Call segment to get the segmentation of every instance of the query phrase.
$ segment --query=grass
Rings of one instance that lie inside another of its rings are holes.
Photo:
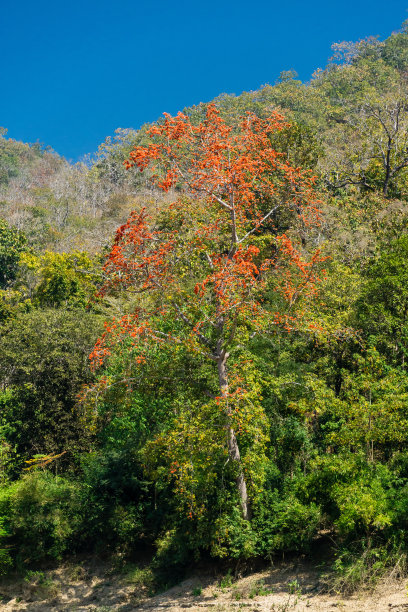
[[[407,555],[399,549],[390,551],[385,547],[374,547],[368,546],[362,550],[344,549],[340,551],[333,566],[334,572],[326,580],[328,590],[340,594],[350,594],[362,588],[365,590],[373,590],[380,580],[396,578],[407,575],[408,566]]]
[[[126,564],[121,571],[124,575],[124,579],[125,583],[130,584],[138,588],[144,587],[148,589],[152,589],[154,584],[154,575],[150,567],[141,567],[135,564]]]
[[[257,596],[265,596],[273,593],[273,588],[271,587],[266,587],[265,584],[265,580],[261,579],[255,582],[252,586],[249,593],[249,598],[252,599]]]
[[[226,575],[222,578],[221,579],[219,583],[221,589],[223,589],[231,587],[234,581],[234,578],[233,578],[231,569],[229,569]]]
[[[57,596],[59,592],[59,585],[51,579],[45,576],[44,572],[40,571],[28,571],[24,578],[24,582],[28,583],[31,593],[38,599],[48,599]]]

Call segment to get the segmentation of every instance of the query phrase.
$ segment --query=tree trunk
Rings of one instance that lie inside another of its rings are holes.
[[[231,426],[231,410],[228,404],[228,378],[226,365],[226,361],[228,354],[224,353],[219,356],[217,361],[219,381],[221,396],[226,398],[226,410],[225,414],[227,420],[226,427],[228,454],[229,458],[233,463],[237,472],[236,481],[238,494],[240,502],[242,515],[245,520],[250,520],[250,509],[248,499],[246,482],[242,467],[239,448],[234,429]]]
[[[391,176],[391,162],[390,158],[391,154],[391,150],[392,140],[391,142],[389,138],[386,157],[385,170],[385,176],[383,184],[383,193],[384,197],[387,197],[388,193],[389,184]]]

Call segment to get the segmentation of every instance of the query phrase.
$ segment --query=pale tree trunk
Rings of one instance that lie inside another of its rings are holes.
[[[391,163],[390,159],[391,153],[391,147],[392,143],[390,139],[389,139],[388,143],[386,159],[385,164],[385,176],[383,184],[383,193],[384,197],[387,197],[388,193],[389,184],[391,176]]]
[[[229,459],[234,467],[238,495],[240,503],[242,516],[245,520],[250,520],[251,514],[247,491],[247,487],[243,470],[242,465],[239,447],[235,432],[231,424],[231,406],[229,405],[228,394],[229,389],[228,380],[228,374],[226,364],[229,355],[222,346],[222,336],[225,320],[222,315],[217,321],[217,325],[219,332],[219,338],[214,356],[217,363],[220,392],[221,396],[225,399],[225,417],[226,421],[225,426]],[[230,192],[228,208],[230,209],[231,227],[231,242],[228,257],[231,261],[236,250],[238,239],[237,235],[235,209],[234,196],[234,191]],[[235,332],[231,331],[230,340],[232,340]]]
[[[250,520],[250,509],[248,499],[246,482],[242,467],[239,447],[234,429],[231,425],[231,410],[228,404],[228,377],[226,365],[228,354],[223,351],[218,357],[217,361],[219,381],[221,396],[225,398],[226,404],[225,414],[226,418],[226,423],[225,427],[226,431],[228,452],[229,459],[233,462],[234,469],[236,470],[236,484],[241,507],[242,516],[246,520]]]

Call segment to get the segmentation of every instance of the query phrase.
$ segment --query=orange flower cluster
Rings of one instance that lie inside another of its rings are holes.
[[[130,315],[125,315],[119,319],[115,319],[109,324],[105,322],[105,331],[97,341],[94,348],[89,357],[91,361],[91,366],[94,371],[102,365],[104,361],[112,352],[112,347],[130,339],[130,345],[139,349],[136,355],[135,359],[137,363],[143,363],[145,360],[144,348],[143,344],[147,341],[147,338],[151,332],[150,327],[148,322],[142,320],[141,311],[137,311]]]
[[[309,260],[305,260],[294,246],[289,238],[284,234],[276,238],[281,252],[286,255],[291,265],[286,269],[282,279],[282,284],[283,292],[290,305],[298,299],[301,294],[306,294],[310,297],[316,294],[318,284],[321,280],[320,275],[325,273],[324,269],[320,269],[320,264],[329,258],[321,255],[321,250],[319,249],[315,252]]]
[[[259,192],[265,198],[275,195],[280,183],[290,183],[297,191],[297,198],[307,200],[314,181],[314,176],[291,166],[283,155],[271,147],[270,135],[288,126],[279,113],[272,113],[268,119],[261,119],[249,112],[243,119],[238,132],[224,122],[214,104],[209,104],[204,122],[194,125],[188,117],[180,113],[175,117],[165,114],[164,122],[151,128],[147,133],[157,141],[147,146],[136,146],[124,164],[128,168],[136,166],[142,171],[149,165],[153,172],[153,180],[166,192],[177,182],[181,182],[188,193],[208,198],[213,202],[223,201],[227,207],[233,203],[238,222],[244,223],[246,214],[250,212],[251,221],[262,219],[262,213],[258,206]],[[271,172],[276,173],[277,186],[271,179]],[[159,175],[165,178],[157,180]]]
[[[168,253],[172,251],[175,240],[171,236],[167,236],[167,240],[161,240],[162,233],[158,231],[150,231],[148,225],[148,218],[145,208],[140,213],[132,212],[126,223],[117,230],[113,248],[108,256],[103,269],[107,276],[107,281],[100,292],[101,296],[116,286],[133,287],[138,291],[144,291],[163,283],[169,270],[166,261]]]
[[[213,359],[216,349],[212,338],[218,334],[224,334],[217,346],[232,344],[238,320],[257,330],[281,322],[287,330],[293,326],[287,315],[265,313],[261,304],[261,297],[270,269],[279,277],[282,293],[291,305],[301,295],[313,295],[319,280],[317,269],[322,259],[319,251],[307,262],[285,234],[275,238],[268,256],[253,241],[260,231],[272,231],[275,212],[286,207],[307,226],[319,224],[318,202],[313,191],[314,179],[311,173],[291,166],[286,157],[272,148],[270,135],[288,126],[280,114],[274,113],[264,120],[248,112],[238,127],[227,125],[214,104],[209,104],[203,121],[195,125],[188,116],[180,113],[175,117],[165,114],[164,121],[147,131],[152,141],[148,146],[136,146],[124,163],[127,168],[151,169],[153,182],[166,192],[177,184],[179,198],[167,208],[167,223],[155,228],[146,211],[132,212],[127,222],[117,230],[115,241],[104,267],[107,280],[101,293],[122,288],[135,293],[149,292],[151,299],[143,302],[145,311],[125,317],[109,326],[97,343],[91,357],[94,367],[99,367],[110,354],[112,345],[128,337],[133,347],[138,346],[137,357],[141,364],[146,357],[144,347],[147,342],[182,342],[192,350],[200,350]],[[169,313],[184,324],[184,332],[180,336],[152,328],[152,323]],[[195,283],[183,284],[182,266],[190,271]],[[277,267],[277,249],[284,256],[285,264]],[[192,219],[188,231],[184,229],[184,219]]]

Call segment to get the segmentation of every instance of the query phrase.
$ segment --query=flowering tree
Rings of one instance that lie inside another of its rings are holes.
[[[238,437],[245,426],[238,410],[249,391],[239,384],[239,376],[235,376],[231,387],[231,370],[237,366],[236,348],[248,342],[253,334],[283,323],[289,330],[296,322],[291,308],[300,295],[309,295],[315,291],[317,253],[308,261],[304,260],[287,235],[276,232],[274,220],[283,210],[305,225],[319,223],[311,175],[291,166],[287,159],[271,147],[270,135],[288,125],[277,112],[263,120],[248,112],[236,128],[226,125],[214,105],[209,105],[204,121],[195,126],[183,113],[173,117],[166,114],[164,122],[149,129],[152,144],[135,147],[125,164],[127,168],[150,169],[157,185],[165,191],[174,189],[178,196],[175,202],[153,220],[145,210],[131,213],[127,223],[118,229],[113,247],[104,267],[107,278],[103,291],[121,288],[139,294],[138,309],[107,326],[105,333],[98,341],[92,356],[95,366],[101,365],[117,344],[130,339],[140,364],[148,359],[148,347],[155,343],[182,345],[191,353],[204,355],[216,368],[219,389],[214,400],[221,411],[228,459],[233,466],[243,519],[250,517],[246,474],[243,466]],[[289,305],[289,310],[275,312],[263,302],[263,294],[272,276]],[[174,322],[171,331],[160,323],[170,317]]]

